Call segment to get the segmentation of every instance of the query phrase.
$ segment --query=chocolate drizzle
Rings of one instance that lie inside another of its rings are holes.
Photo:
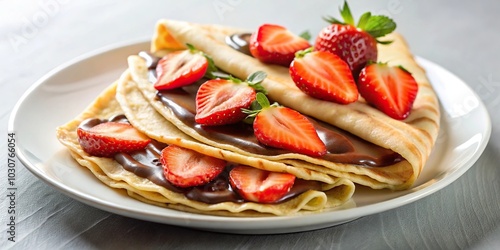
[[[157,92],[157,97],[164,105],[172,110],[175,116],[187,126],[194,129],[199,134],[215,142],[232,145],[250,153],[271,156],[292,153],[289,151],[265,146],[259,143],[253,134],[253,129],[251,125],[242,122],[237,124],[221,126],[203,126],[196,123],[194,118],[196,111],[195,103],[197,90],[201,84],[208,79],[203,79],[193,84],[179,89]],[[337,163],[352,164],[367,167],[382,167],[392,165],[403,160],[399,154],[389,149],[383,148],[324,122],[308,117],[314,125],[320,138],[325,143],[328,153],[322,159]],[[242,53],[249,55],[248,40],[251,34],[245,33],[240,34],[236,34],[226,37],[226,42],[229,46]],[[152,82],[156,81],[156,63],[160,59],[149,53],[142,52],[139,55],[145,59],[150,73],[150,78]],[[153,80],[151,76],[155,76]]]
[[[199,186],[187,188],[176,187],[165,178],[163,171],[163,167],[159,159],[160,159],[161,150],[168,145],[157,141],[153,140],[142,150],[139,150],[129,154],[125,153],[121,153],[115,154],[114,159],[128,171],[140,177],[145,178],[156,184],[176,193],[182,193],[189,199],[211,204],[219,203],[228,201],[238,203],[242,203],[246,201],[234,191],[229,181],[229,173],[233,166],[230,162],[222,173],[209,183]],[[280,203],[295,197],[308,190],[321,190],[321,185],[319,182],[296,179],[294,185],[287,194],[275,203]],[[109,121],[116,122],[129,122],[123,114],[106,119],[100,119],[94,118],[88,119],[82,122],[79,127],[87,130],[101,123]]]

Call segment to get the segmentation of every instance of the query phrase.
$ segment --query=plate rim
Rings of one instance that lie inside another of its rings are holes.
[[[190,213],[186,212],[189,218],[186,224],[186,218],[176,218],[171,215],[166,216],[147,212],[132,208],[123,208],[118,205],[81,192],[50,178],[39,168],[35,166],[23,152],[16,142],[16,156],[27,169],[37,177],[64,194],[87,205],[109,212],[137,219],[193,228],[198,228],[204,230],[237,233],[258,233],[259,223],[263,221],[270,221],[275,222],[286,220],[301,228],[290,228],[284,231],[285,227],[276,226],[263,231],[267,234],[269,230],[281,232],[301,232],[336,225],[362,217],[375,214],[409,204],[434,193],[444,188],[456,180],[472,167],[482,154],[487,146],[491,135],[492,126],[489,114],[481,98],[460,78],[440,65],[424,58],[416,56],[419,65],[423,63],[450,74],[460,81],[468,92],[472,94],[478,101],[478,111],[487,121],[480,131],[485,135],[481,140],[479,147],[475,151],[473,156],[447,176],[439,179],[434,183],[428,186],[410,193],[383,201],[359,207],[309,214],[305,216],[312,219],[307,223],[298,223],[303,216],[299,215],[264,217],[228,217]],[[15,105],[10,115],[8,125],[8,133],[15,132],[15,123],[19,110],[24,102],[42,85],[53,76],[75,64],[83,62],[97,56],[134,46],[146,45],[149,41],[148,39],[136,39],[129,41],[111,44],[76,57],[54,68],[39,79],[26,90]],[[248,231],[235,229],[231,225],[215,228],[209,227],[212,222],[246,222],[248,227]],[[327,223],[320,227],[316,221],[321,221],[320,216],[324,220],[323,216],[333,214],[345,219]],[[193,221],[198,222],[197,226],[193,225]],[[368,209],[372,212],[362,212]]]

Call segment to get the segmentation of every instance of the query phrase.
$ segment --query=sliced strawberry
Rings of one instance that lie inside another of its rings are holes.
[[[160,161],[163,165],[165,178],[174,185],[181,187],[191,187],[206,184],[215,178],[225,169],[226,161],[202,154],[192,150],[173,145],[169,145],[161,151]]]
[[[280,173],[267,171],[247,166],[239,165],[232,169],[229,174],[230,182],[233,188],[246,200],[261,203],[273,203],[277,201],[287,194],[295,182],[295,176],[287,173]]]
[[[110,157],[119,152],[127,153],[142,149],[151,141],[148,137],[140,132],[131,125],[127,123],[111,122],[104,122],[92,127],[88,130],[80,126],[77,130],[78,140],[83,150],[89,154],[94,156],[105,157]]]
[[[201,85],[197,92],[196,101],[196,110],[195,121],[200,124],[209,126],[218,125],[230,124],[238,122],[244,119],[246,116],[242,111],[242,109],[248,109],[255,99],[256,93],[255,89],[261,89],[260,82],[267,76],[262,72],[256,72],[248,77],[248,79],[244,82],[235,78],[210,80]]]
[[[338,20],[332,17],[325,18],[331,25],[326,27],[321,30],[316,39],[314,47],[319,51],[327,51],[335,54],[347,62],[356,79],[361,69],[371,61],[376,63],[378,54],[377,47],[377,43],[387,44],[391,42],[381,42],[376,39],[390,33],[396,28],[396,24],[389,18],[385,16],[377,15],[372,16],[370,12],[363,14],[356,26],[347,2],[345,2],[344,6],[341,10],[341,14],[344,20],[344,22]]]
[[[392,118],[401,120],[406,118],[410,113],[418,91],[418,84],[410,73],[402,67],[391,67],[386,64],[371,64],[363,69],[360,74],[358,82],[359,91],[366,101],[374,106]]]
[[[306,49],[311,46],[307,40],[294,34],[282,26],[271,24],[264,24],[258,28],[258,30],[250,36],[249,46],[251,54],[256,58],[263,62],[268,63],[277,64],[285,66],[289,66],[290,62],[293,60],[295,52]]]
[[[188,49],[186,50],[178,51],[170,53],[160,59],[156,68],[157,74],[157,81],[154,83],[154,87],[158,90],[165,90],[179,88],[193,83],[203,78],[209,67],[209,61],[204,55],[204,54],[194,49]]]
[[[297,87],[307,94],[316,98],[344,104],[355,102],[358,98],[358,91],[353,77],[348,65],[341,59],[337,56],[329,52],[319,51],[313,52],[309,49],[297,53],[296,57],[289,67],[290,74]]]
[[[270,105],[269,101],[263,93],[259,92],[256,96],[256,100],[263,109],[257,110],[244,110],[251,117],[255,117],[253,124],[254,134],[260,143],[268,146],[290,150],[290,151],[317,157],[324,155],[327,151],[324,143],[319,137],[315,128],[308,118],[296,111],[276,104]]]

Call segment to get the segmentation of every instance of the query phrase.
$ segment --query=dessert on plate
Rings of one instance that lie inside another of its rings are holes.
[[[390,18],[365,13],[356,25],[346,3],[341,11],[344,21],[326,17],[332,23],[323,29],[313,43],[277,24],[264,24],[253,30],[161,19],[157,24],[149,52],[141,52],[128,58],[129,67],[118,80],[105,90],[80,116],[58,128],[57,136],[80,164],[90,169],[101,181],[112,187],[125,189],[129,195],[142,201],[184,211],[230,216],[284,215],[329,209],[346,203],[353,195],[355,183],[373,188],[398,190],[410,188],[419,175],[434,145],[439,129],[440,114],[437,98],[422,68],[418,65],[401,35],[393,32],[395,25]]]

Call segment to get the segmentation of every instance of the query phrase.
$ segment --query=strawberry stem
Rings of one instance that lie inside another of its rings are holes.
[[[369,12],[364,13],[360,18],[356,26],[355,21],[353,17],[347,1],[345,1],[343,6],[340,10],[340,13],[343,19],[343,22],[333,17],[329,16],[323,17],[323,19],[331,24],[335,24],[350,25],[354,26],[370,34],[374,38],[382,37],[392,32],[396,29],[396,23],[390,18],[386,16],[380,15],[373,15]],[[388,44],[393,41],[376,41],[382,44]]]
[[[301,58],[305,56],[307,54],[312,52],[314,48],[313,47],[309,47],[311,48],[308,48],[304,50],[300,50],[295,53],[295,57],[297,58]]]
[[[243,113],[249,115],[245,118],[244,122],[251,124],[258,113],[260,113],[263,109],[271,107],[277,107],[280,105],[276,102],[272,103],[271,105],[269,100],[264,93],[260,92],[257,92],[256,96],[256,100],[252,103],[251,108],[252,109],[241,109]]]

